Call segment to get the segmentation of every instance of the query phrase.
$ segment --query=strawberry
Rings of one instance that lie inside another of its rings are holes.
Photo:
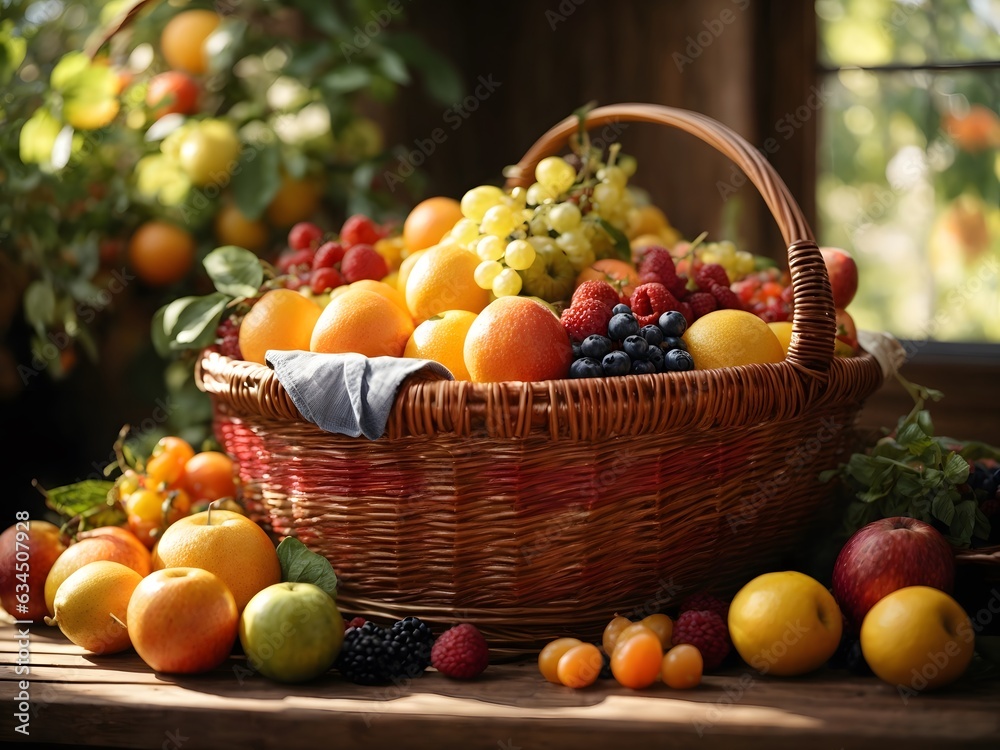
[[[318,248],[312,262],[312,269],[315,270],[321,268],[332,268],[343,259],[345,252],[345,248],[338,242],[331,241],[325,243]]]
[[[640,326],[656,324],[661,314],[671,310],[677,310],[679,303],[663,284],[657,283],[649,283],[641,285],[635,289],[631,297],[631,306]]]
[[[718,305],[716,299],[709,292],[696,292],[691,294],[686,298],[686,302],[690,305],[695,319],[697,319],[717,309]]]
[[[353,245],[345,254],[341,264],[341,273],[344,279],[349,283],[364,279],[379,280],[388,274],[388,267],[385,260],[371,245],[365,244]]]
[[[744,308],[737,294],[728,287],[720,284],[713,284],[710,289],[710,293],[715,299],[718,304],[719,309],[743,310]]]
[[[607,336],[608,330],[608,324],[612,316],[611,310],[605,303],[589,298],[583,298],[563,311],[560,320],[572,340],[581,342],[589,336],[596,334]]]
[[[358,214],[348,218],[341,229],[340,239],[343,244],[349,247],[360,244],[373,245],[384,236],[382,231],[371,218]]]
[[[697,271],[695,275],[695,281],[699,289],[704,292],[710,292],[713,285],[718,284],[728,288],[731,283],[725,270],[721,265],[714,263],[709,263],[701,266]]]
[[[619,303],[619,293],[609,284],[600,280],[589,280],[584,282],[574,291],[571,301],[571,306],[576,304],[579,300],[586,299],[594,299],[604,304],[610,309]]]

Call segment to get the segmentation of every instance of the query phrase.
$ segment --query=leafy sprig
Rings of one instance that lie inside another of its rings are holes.
[[[933,421],[924,404],[944,397],[941,392],[911,383],[897,376],[915,402],[912,410],[899,420],[895,433],[882,438],[868,451],[851,455],[847,462],[834,469],[823,472],[819,479],[825,482],[839,476],[849,496],[844,519],[847,533],[852,533],[868,523],[881,518],[897,516],[913,517],[942,528],[950,544],[959,548],[969,547],[974,539],[987,540],[990,533],[990,523],[966,484],[970,474],[970,461],[986,457],[1000,459],[1000,450],[979,442],[964,443],[952,438],[934,435]]]

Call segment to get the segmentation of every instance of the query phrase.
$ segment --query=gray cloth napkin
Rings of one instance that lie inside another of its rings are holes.
[[[443,365],[430,360],[384,356],[369,358],[359,354],[324,354],[301,351],[268,350],[265,358],[303,417],[326,431],[356,437],[362,434],[369,439],[377,439],[383,435],[399,388],[407,377],[421,371],[443,379],[454,380],[453,376]]]

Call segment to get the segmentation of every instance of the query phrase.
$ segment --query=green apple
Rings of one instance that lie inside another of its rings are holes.
[[[301,682],[317,677],[331,668],[341,648],[344,631],[343,620],[333,599],[319,587],[310,583],[284,582],[269,586],[256,594],[248,603],[242,614],[239,627],[239,637],[251,668],[272,679],[283,682]]]

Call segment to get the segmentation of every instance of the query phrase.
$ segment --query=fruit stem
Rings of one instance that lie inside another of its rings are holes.
[[[46,625],[51,627],[59,624],[57,617],[51,617],[47,615],[43,618]]]
[[[109,613],[111,619],[116,623],[123,628],[127,630],[127,627],[125,623],[113,613]]]

